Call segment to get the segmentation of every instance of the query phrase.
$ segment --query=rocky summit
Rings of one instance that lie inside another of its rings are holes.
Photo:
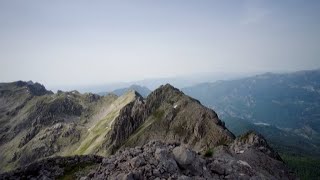
[[[89,93],[83,94],[76,91],[67,92],[59,91],[54,94],[38,83],[18,81],[18,82],[0,84],[0,159],[0,169],[3,173],[0,179],[128,179],[296,179],[279,156],[268,144],[262,136],[252,132],[247,133],[237,138],[226,128],[224,123],[213,110],[202,105],[198,100],[191,98],[169,84],[161,86],[144,98],[136,92],[132,90],[120,96],[109,94],[105,96],[101,96]]]

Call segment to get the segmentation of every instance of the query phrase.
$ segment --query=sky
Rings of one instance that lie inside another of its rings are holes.
[[[266,0],[223,0],[219,1],[211,0],[116,0],[112,1],[100,0],[0,0],[0,81],[4,82],[20,80],[31,80],[40,82],[48,86],[84,85],[135,81],[145,79],[175,77],[204,73],[231,72],[229,73],[291,71],[320,68],[320,0],[285,0],[279,1]]]

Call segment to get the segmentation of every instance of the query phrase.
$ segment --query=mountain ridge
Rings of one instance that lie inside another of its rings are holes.
[[[252,135],[246,135],[247,141],[242,141],[238,139],[226,128],[224,123],[213,110],[202,105],[199,101],[188,96],[178,89],[167,83],[149,94],[145,99],[135,91],[130,91],[119,97],[111,94],[107,96],[101,96],[93,94],[81,94],[76,91],[44,94],[40,96],[33,96],[12,116],[4,116],[0,118],[0,122],[5,125],[1,130],[1,139],[0,150],[6,153],[0,155],[4,160],[0,166],[2,171],[22,167],[16,171],[12,171],[12,177],[26,165],[40,159],[52,158],[54,162],[57,156],[68,156],[60,160],[74,161],[82,163],[77,155],[98,155],[112,158],[115,154],[120,157],[120,153],[129,148],[142,147],[150,142],[163,141],[167,143],[176,143],[197,153],[202,156],[218,147],[231,147],[226,151],[220,151],[227,160],[229,156],[240,162],[238,154],[242,154],[243,158],[247,157],[246,152],[248,148],[250,153],[258,153],[257,158],[269,158],[274,163],[280,165],[285,172],[289,171],[275,153],[260,136]],[[41,164],[41,159],[40,164],[27,166],[42,175]],[[10,133],[9,129],[19,129],[12,139],[4,139]],[[0,106],[1,113],[12,107]],[[6,101],[7,96],[0,96],[0,101]],[[259,171],[263,169],[265,164],[259,164]],[[255,176],[254,172],[248,171],[248,176]],[[28,126],[16,124],[17,122],[22,124],[29,123]],[[100,162],[94,158],[89,161]],[[292,177],[288,174],[283,175],[287,178]],[[278,176],[275,171],[271,176]],[[247,161],[254,162],[250,157]],[[52,169],[54,175],[57,169]],[[177,169],[176,173],[182,171]],[[168,160],[173,163],[173,160]]]
[[[122,107],[121,103],[125,104],[132,99],[129,97],[123,97],[123,100],[117,103],[118,96],[110,95],[103,97],[89,93],[85,94],[81,94],[75,91],[67,92],[60,91],[55,94],[51,93],[38,96],[29,93],[26,89],[19,86],[22,82],[18,82],[18,86],[16,83],[6,84],[13,87],[13,91],[9,91],[11,95],[9,96],[3,93],[0,99],[1,102],[0,111],[3,115],[0,119],[2,126],[0,130],[1,134],[0,138],[1,150],[4,152],[0,156],[5,160],[0,163],[2,168],[11,169],[16,166],[23,165],[42,157],[47,157],[53,155],[72,155],[81,143],[90,133],[88,130],[92,123],[101,123],[109,115],[112,120],[111,112],[116,116],[118,109]],[[9,93],[8,90],[0,90],[3,92]],[[6,114],[13,111],[14,113]]]

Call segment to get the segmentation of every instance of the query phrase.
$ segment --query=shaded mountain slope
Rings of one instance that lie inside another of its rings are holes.
[[[119,97],[113,102],[112,103],[109,108],[106,109],[105,115],[101,116],[104,118],[99,118],[99,120],[95,122],[88,128],[88,132],[85,136],[80,145],[75,152],[75,154],[80,154],[78,155],[87,154],[95,154],[104,155],[108,154],[106,149],[103,145],[109,138],[108,133],[112,128],[112,126],[114,122],[119,115],[119,114],[123,107],[139,98],[141,98],[141,96],[134,91],[130,91],[125,94]]]
[[[27,164],[37,159],[57,155],[90,154],[88,153],[103,154],[104,150],[96,146],[101,142],[107,139],[103,136],[105,132],[101,133],[97,127],[102,125],[106,128],[106,123],[112,121],[117,116],[120,109],[135,98],[134,93],[128,93],[121,97],[110,95],[103,97],[93,94],[81,94],[76,91],[68,92],[59,91],[58,93],[54,94],[43,87],[39,88],[37,83],[33,84],[22,82],[16,82],[12,83],[3,83],[0,87],[0,125],[0,148],[1,152],[0,157],[3,161],[0,162],[1,170],[9,170],[16,167]],[[90,138],[90,144],[86,143]],[[34,85],[38,87],[32,89]]]

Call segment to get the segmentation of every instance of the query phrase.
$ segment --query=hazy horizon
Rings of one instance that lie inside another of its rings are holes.
[[[83,0],[75,1],[10,0],[0,2],[0,82],[4,82],[20,80],[32,80],[44,84],[50,88],[55,87],[78,86],[134,82],[146,79],[173,78],[205,74],[216,74],[220,72],[232,74],[250,74],[268,72],[287,72],[320,68],[320,17],[320,1],[266,1],[262,0],[226,1],[170,1],[166,0],[160,1],[87,1]]]

